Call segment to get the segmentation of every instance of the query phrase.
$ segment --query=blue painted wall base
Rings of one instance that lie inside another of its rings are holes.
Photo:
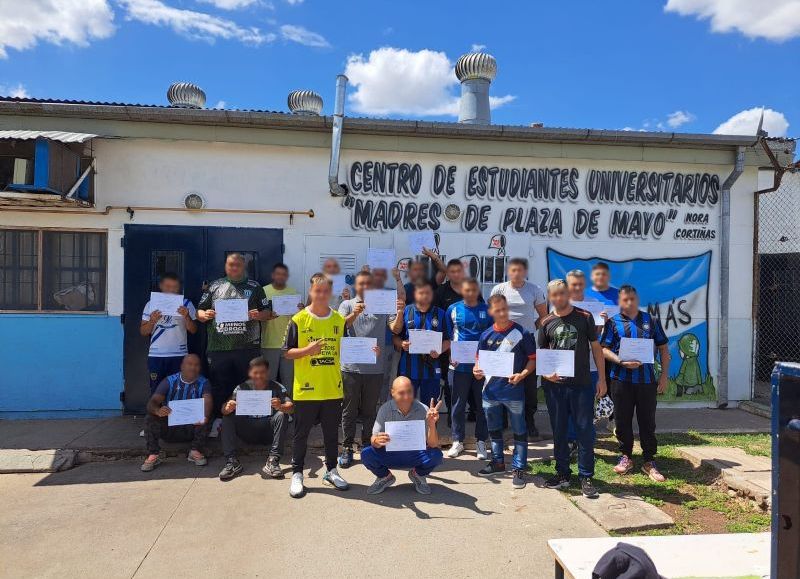
[[[48,412],[69,412],[89,417],[104,413],[121,412],[119,396],[123,388],[123,328],[118,317],[102,315],[64,314],[2,314],[0,318],[0,415],[8,417],[15,413]],[[18,417],[31,418],[30,414]]]

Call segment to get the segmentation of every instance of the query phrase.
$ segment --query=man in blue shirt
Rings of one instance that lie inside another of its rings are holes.
[[[165,378],[158,386],[148,402],[144,425],[145,436],[148,455],[141,467],[142,472],[150,472],[161,463],[159,438],[172,442],[182,442],[191,441],[191,448],[187,460],[199,466],[207,465],[207,460],[203,453],[208,433],[208,424],[212,409],[212,397],[210,385],[207,379],[201,375],[201,359],[195,354],[188,354],[183,359],[179,372]],[[204,399],[204,418],[195,424],[176,426],[169,426],[168,417],[171,412],[169,402],[199,398]]]
[[[441,370],[438,361],[440,353],[449,350],[451,336],[449,324],[445,312],[433,304],[434,291],[431,282],[421,282],[414,289],[414,304],[406,306],[403,301],[398,300],[396,314],[390,318],[389,325],[394,335],[394,343],[402,350],[397,375],[409,377],[421,400],[439,399],[441,392]],[[441,352],[432,351],[428,354],[409,354],[410,343],[409,330],[429,330],[443,333]]]
[[[483,332],[491,326],[492,319],[488,312],[488,306],[480,301],[480,287],[476,279],[470,278],[462,281],[460,288],[462,300],[454,303],[447,308],[447,318],[451,324],[453,342],[477,342]],[[451,351],[452,378],[450,382],[453,390],[453,404],[451,410],[453,443],[446,455],[450,458],[456,458],[464,449],[466,410],[467,403],[471,396],[476,400],[480,399],[482,383],[473,374],[474,359],[460,360],[454,358]],[[488,436],[485,415],[481,406],[475,409],[476,417],[475,435],[477,442],[477,456],[480,461],[488,458],[485,442]]]
[[[510,320],[508,303],[503,295],[495,294],[488,299],[489,313],[494,320],[494,325],[484,331],[479,341],[479,350],[510,352],[514,354],[513,374],[509,377],[487,376],[479,366],[477,361],[473,368],[473,375],[483,383],[483,407],[491,440],[492,457],[490,462],[477,473],[481,476],[489,476],[499,473],[505,472],[503,432],[503,407],[508,411],[512,430],[514,435],[513,474],[512,486],[517,489],[525,488],[525,470],[527,466],[527,431],[525,417],[525,395],[524,382],[526,377],[534,373],[536,352],[534,337],[519,325]]]
[[[620,313],[607,320],[601,340],[605,358],[610,364],[610,394],[614,403],[616,423],[616,434],[622,456],[614,470],[619,474],[626,474],[635,467],[631,458],[634,440],[632,421],[635,411],[639,429],[639,436],[644,458],[643,472],[656,482],[662,482],[666,479],[657,469],[654,459],[657,449],[655,430],[657,395],[665,393],[667,387],[670,358],[668,339],[659,320],[639,310],[639,299],[636,289],[629,285],[623,285],[619,291]],[[662,370],[660,376],[656,377],[654,364],[635,360],[622,360],[619,355],[621,342],[624,337],[653,340],[653,347],[657,348]]]
[[[591,275],[592,287],[585,290],[585,300],[590,301],[599,301],[605,304],[614,306],[618,305],[619,291],[617,288],[610,285],[610,270],[608,264],[604,262],[597,262],[592,266]]]

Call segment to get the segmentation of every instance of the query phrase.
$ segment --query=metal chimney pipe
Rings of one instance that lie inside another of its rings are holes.
[[[330,194],[336,197],[347,196],[347,188],[338,182],[341,143],[344,113],[344,104],[348,79],[344,74],[338,74],[336,80],[336,89],[333,118],[332,141],[330,161],[328,178]]]
[[[461,83],[461,96],[459,104],[459,122],[467,124],[491,124],[489,92],[489,87],[497,72],[497,65],[494,57],[486,53],[477,52],[463,55],[458,59],[454,72]]]

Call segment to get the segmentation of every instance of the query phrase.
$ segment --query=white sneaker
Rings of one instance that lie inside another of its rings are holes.
[[[459,456],[464,450],[464,446],[462,442],[458,441],[454,441],[449,449],[445,455],[449,458],[455,458]]]
[[[219,434],[222,424],[221,418],[216,418],[212,423],[208,437],[213,438],[218,438]]]
[[[300,498],[305,494],[305,490],[303,482],[304,481],[304,477],[302,473],[295,473],[292,475],[289,492],[292,498]]]
[[[479,440],[476,444],[476,455],[477,459],[482,460],[488,460],[489,457],[485,441]]]

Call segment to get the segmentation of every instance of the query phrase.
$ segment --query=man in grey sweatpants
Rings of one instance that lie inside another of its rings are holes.
[[[362,447],[370,445],[370,440],[377,410],[377,404],[383,383],[386,359],[382,352],[378,350],[375,364],[342,364],[342,378],[344,393],[342,415],[343,449],[338,462],[343,469],[352,465],[357,419],[362,417]],[[355,286],[356,298],[343,301],[339,308],[339,312],[346,320],[346,335],[353,337],[367,337],[376,338],[379,349],[384,347],[389,315],[365,313],[364,292],[372,288],[372,275],[366,271],[361,271],[356,275]]]

